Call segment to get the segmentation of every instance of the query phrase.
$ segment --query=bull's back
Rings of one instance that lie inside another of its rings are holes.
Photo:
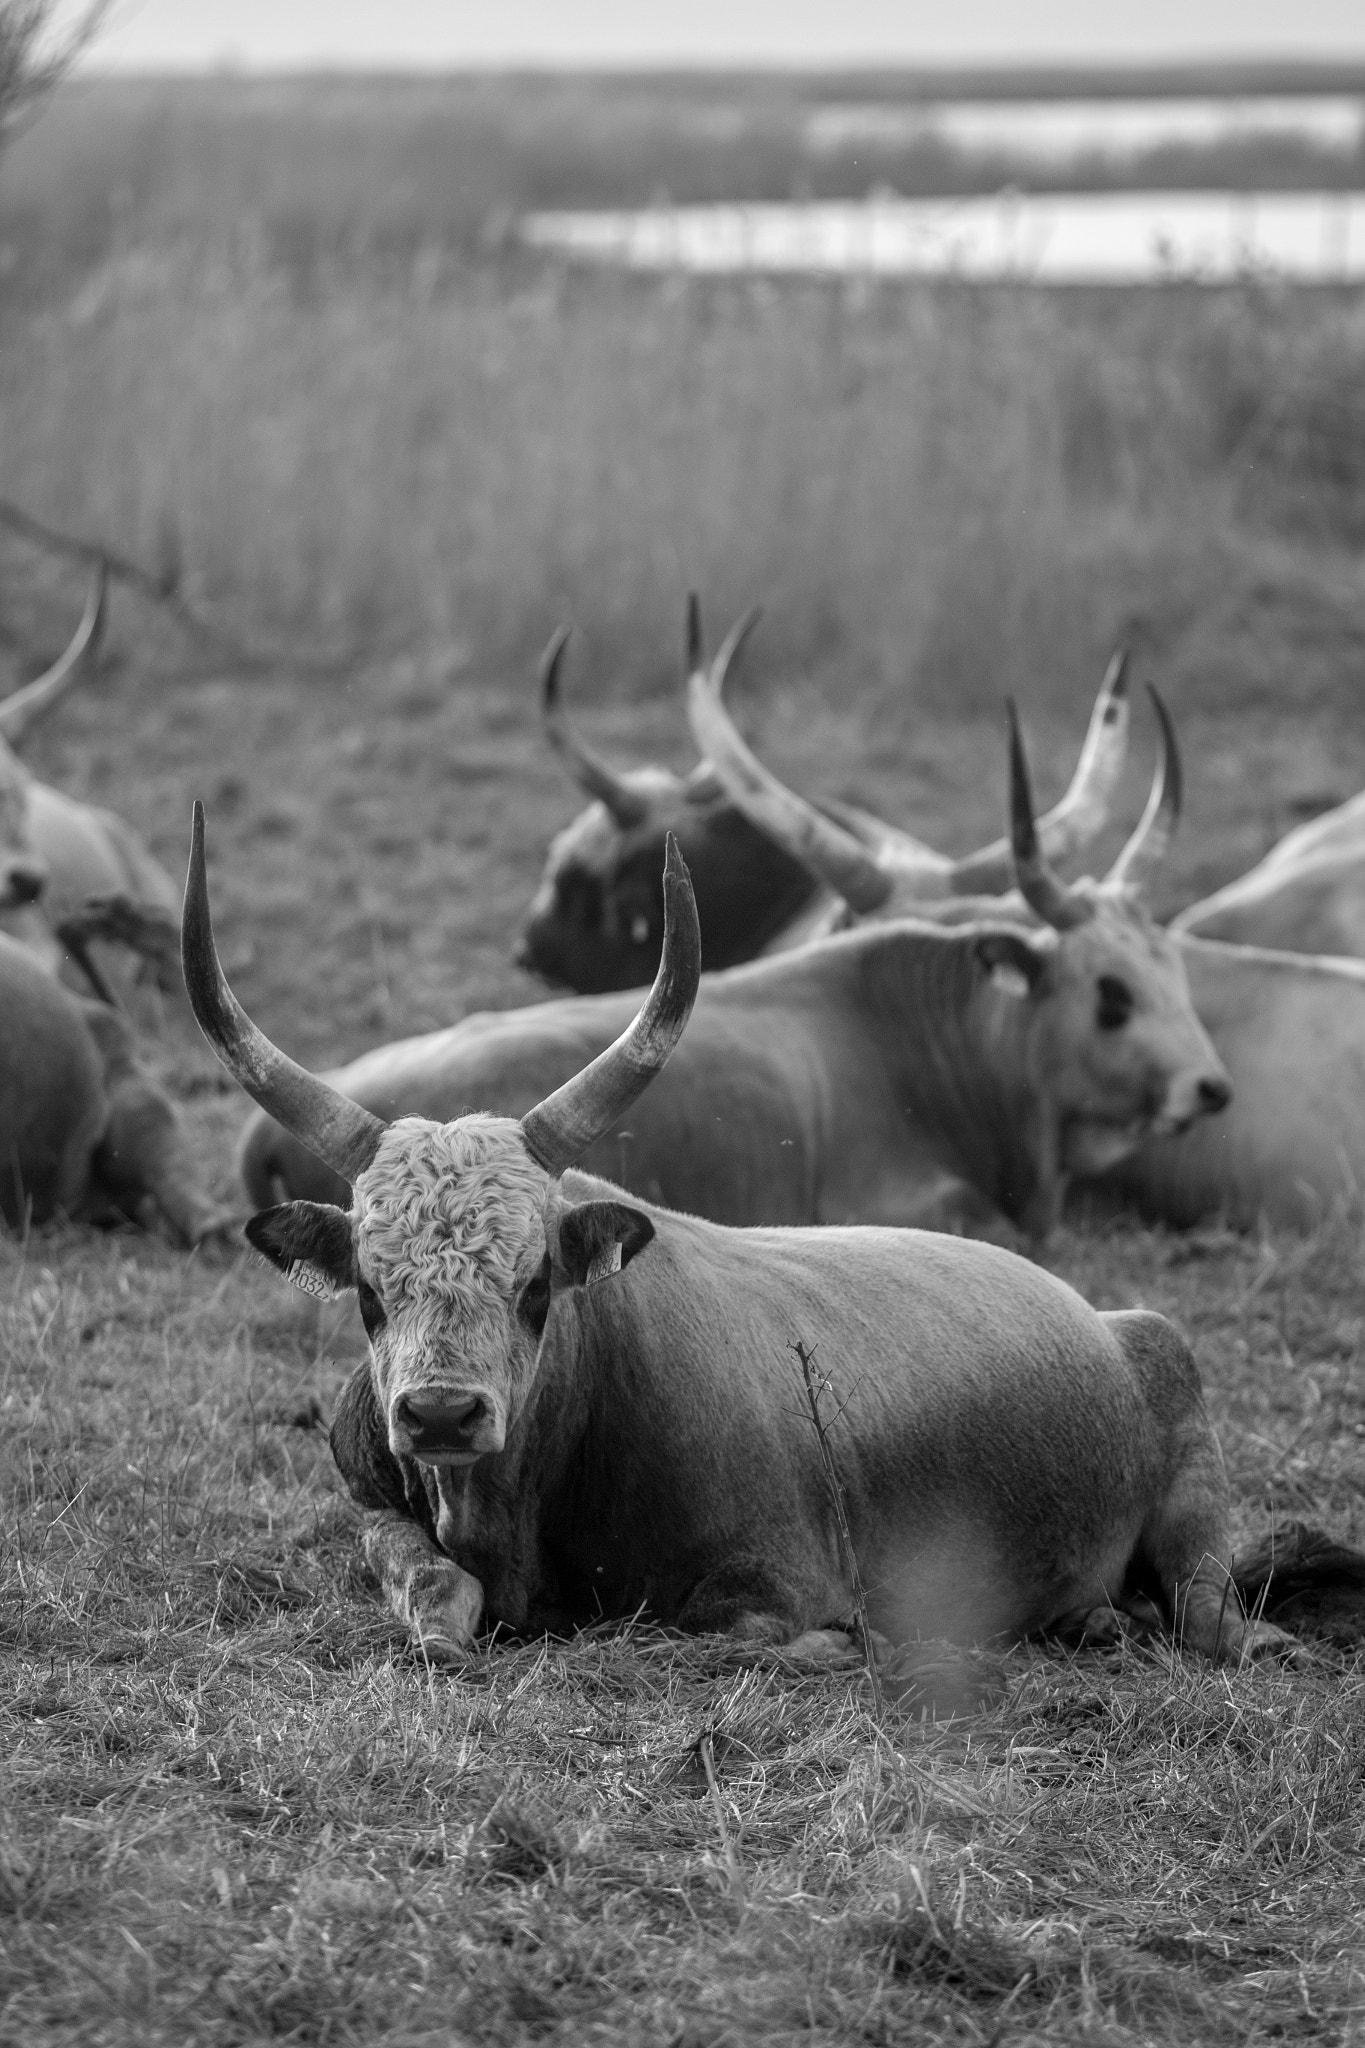
[[[927,1628],[965,1636],[1032,1627],[1069,1606],[1069,1589],[1121,1578],[1169,1456],[1169,1424],[1150,1396],[1150,1374],[1118,1330],[1051,1275],[995,1246],[917,1231],[873,1229],[719,1232],[690,1217],[656,1218],[657,1238],[615,1282],[587,1292],[581,1311],[598,1347],[613,1341],[629,1354],[636,1387],[652,1367],[650,1429],[623,1414],[611,1458],[613,1487],[624,1501],[668,1502],[676,1473],[691,1475],[675,1514],[716,1542],[778,1555],[830,1537],[823,1480],[794,1347],[801,1344],[828,1390],[824,1398],[854,1533],[879,1625],[894,1633]]]
[[[105,1124],[106,1112],[100,1056],[75,1003],[14,940],[0,936],[0,1212],[12,1227],[23,1223],[26,1207],[34,1221],[43,1221],[58,1209],[75,1210],[87,1193],[92,1152]]]
[[[1245,1226],[1263,1216],[1276,1223],[1311,1228],[1340,1200],[1357,1198],[1365,1185],[1365,963],[1313,959],[1186,939],[1182,947],[1196,1008],[1232,1078],[1235,1096],[1227,1111],[1201,1120],[1183,1136],[1151,1142],[1107,1179],[1151,1214],[1182,1227],[1216,1214]]]
[[[667,1067],[626,1115],[585,1157],[582,1165],[645,1199],[735,1224],[812,1220],[818,1197],[817,1142],[812,1111],[821,1063],[801,1025],[775,1007],[738,1004],[705,982],[687,1030]],[[504,1013],[479,1013],[446,1030],[382,1047],[324,1076],[333,1085],[384,1119],[413,1114],[443,1123],[471,1109],[519,1117],[584,1068],[624,1030],[638,1010],[640,992],[556,1002]],[[344,1183],[260,1112],[245,1130],[238,1158],[248,1197],[260,1206],[287,1195],[345,1204]]]

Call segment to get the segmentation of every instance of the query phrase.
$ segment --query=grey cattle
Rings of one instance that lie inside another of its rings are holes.
[[[852,1600],[812,1434],[797,1414],[787,1344],[815,1345],[848,1394],[838,1436],[853,1538],[881,1632],[1018,1637],[1107,1603],[1151,1596],[1185,1644],[1224,1657],[1283,1640],[1273,1627],[1245,1622],[1231,1584],[1226,1480],[1188,1347],[1159,1315],[1097,1314],[1061,1282],[996,1247],[889,1229],[735,1231],[642,1204],[614,1185],[570,1170],[662,1071],[685,1028],[699,978],[700,939],[685,870],[670,846],[661,970],[639,1014],[601,1055],[517,1119],[480,1114],[385,1123],[289,1061],[247,1018],[221,976],[209,919],[201,808],[197,808],[182,940],[187,990],[203,1029],[229,1070],[349,1187],[346,1209],[295,1201],[254,1216],[247,1234],[261,1253],[312,1293],[355,1288],[371,1354],[335,1418],[334,1452],[369,1521],[365,1547],[390,1600],[428,1655],[460,1656],[482,1626],[534,1629],[647,1610],[663,1623],[818,1651],[849,1618]]]
[[[102,570],[94,577],[82,620],[66,652],[46,673],[0,702],[0,926],[62,969],[64,978],[83,989],[87,985],[81,963],[65,960],[53,929],[90,897],[118,895],[176,914],[180,892],[133,827],[115,813],[71,798],[32,776],[15,751],[36,722],[93,668],[98,655],[106,597],[106,579]],[[133,969],[126,956],[114,966],[115,977]],[[99,965],[108,973],[111,962],[102,958]]]
[[[1233,1092],[1225,1115],[1189,1123],[1182,1133],[1152,1131],[1120,1159],[1076,1161],[1074,1179],[1131,1202],[1151,1217],[1183,1227],[1215,1215],[1244,1227],[1261,1219],[1311,1229],[1340,1201],[1358,1201],[1365,1186],[1365,963],[1204,939],[1205,921],[1187,912],[1163,939]],[[1276,898],[1272,854],[1261,885],[1251,875],[1230,929],[1254,929],[1268,905],[1310,907],[1297,887],[1311,882],[1315,862],[1347,861],[1361,818],[1353,805],[1284,842],[1285,892]],[[1179,756],[1170,720],[1153,692],[1161,723],[1163,758],[1147,813],[1112,872],[1127,885],[1164,855],[1180,809]],[[919,906],[922,914],[946,925],[977,918],[1014,916],[1027,928],[1031,911],[1047,920],[1057,915],[1057,890],[1034,882],[1024,898],[957,899]],[[692,683],[693,700],[706,702],[704,729],[721,773],[743,801],[751,779],[737,734],[728,739],[716,682],[703,676]],[[795,844],[798,814],[772,799],[766,816],[788,845]],[[807,851],[814,871],[833,884],[846,875],[816,844]],[[896,888],[876,914],[892,913],[909,901]],[[1317,909],[1325,917],[1332,894],[1324,887]],[[1219,930],[1225,920],[1209,915],[1207,926]],[[1323,931],[1305,916],[1304,932]]]
[[[193,1245],[233,1227],[233,1218],[206,1193],[184,1128],[171,1101],[141,1064],[127,1017],[100,1002],[80,998],[61,984],[25,946],[0,933],[0,1213],[12,1228],[45,1221],[57,1213],[100,1222],[123,1216],[147,1224],[159,1215],[178,1242]]]
[[[920,923],[886,923],[705,978],[685,1044],[649,1097],[600,1141],[587,1164],[656,1200],[726,1223],[933,1223],[997,1233],[1003,1219],[1039,1239],[1053,1226],[1069,1178],[1113,1165],[1155,1131],[1175,1131],[1227,1102],[1228,1080],[1193,1012],[1175,945],[1149,922],[1127,880],[1140,855],[1135,847],[1114,882],[1062,891],[1036,842],[1021,748],[1015,737],[1012,800],[1019,859],[1035,899],[1050,910],[1056,927],[1029,934],[987,923],[953,933]],[[515,1116],[604,1049],[627,1023],[634,995],[572,998],[469,1018],[451,1029],[381,1047],[327,1076],[328,1084],[386,1117],[413,1113],[444,1121],[470,1105]],[[258,1204],[281,1194],[342,1200],[335,1176],[273,1118],[258,1115],[245,1130],[240,1157],[248,1198]]]

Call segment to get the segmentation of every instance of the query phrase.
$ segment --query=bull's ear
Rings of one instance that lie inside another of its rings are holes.
[[[656,1230],[647,1214],[626,1204],[609,1201],[593,1201],[563,1209],[559,1219],[557,1253],[552,1276],[557,1284],[571,1287],[591,1285],[619,1270],[652,1241]]]
[[[337,1401],[329,1436],[334,1461],[354,1500],[364,1509],[408,1511],[403,1473],[393,1455],[374,1390],[369,1361],[355,1367]]]
[[[244,1231],[250,1243],[295,1285],[318,1298],[328,1299],[356,1284],[357,1271],[350,1220],[346,1212],[334,1206],[307,1201],[294,1201],[256,1213],[247,1223]]]
[[[977,959],[995,984],[1007,993],[1023,997],[1035,989],[1045,970],[1046,957],[1024,933],[1002,930],[986,932],[976,939]]]

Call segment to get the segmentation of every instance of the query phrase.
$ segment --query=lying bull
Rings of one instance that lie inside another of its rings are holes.
[[[660,955],[662,903],[658,882],[666,833],[674,833],[692,872],[703,927],[704,969],[717,970],[754,958],[770,947],[830,926],[831,897],[816,883],[800,850],[776,842],[761,817],[756,821],[727,793],[706,757],[685,779],[655,767],[617,773],[591,752],[569,726],[560,703],[559,678],[567,632],[552,639],[542,665],[542,702],[550,740],[593,802],[555,838],[518,947],[518,961],[546,979],[586,993],[639,987],[653,973]],[[1054,863],[1084,849],[1104,827],[1123,765],[1127,736],[1126,660],[1119,654],[1103,682],[1071,788],[1038,824],[1045,852]],[[951,860],[865,812],[831,805],[826,812],[808,806],[814,830],[825,825],[834,842],[858,847],[872,872],[918,877],[920,895],[1005,891],[1013,885],[1008,846],[1002,839],[960,860]],[[750,613],[731,631],[717,657],[714,673],[722,677],[758,614]],[[696,597],[689,600],[688,671],[703,667]]]
[[[1153,1597],[1186,1646],[1227,1658],[1284,1641],[1266,1621],[1246,1623],[1230,1583],[1227,1484],[1189,1350],[1164,1318],[1144,1312],[1097,1314],[1059,1280],[995,1247],[901,1230],[733,1230],[643,1204],[572,1166],[627,1115],[675,1052],[697,990],[701,943],[685,868],[669,845],[661,969],[642,1009],[617,1040],[518,1118],[480,1114],[384,1122],[291,1062],[250,1022],[225,983],[212,941],[201,808],[197,805],[182,938],[186,988],[204,1032],[228,1070],[348,1189],[346,1208],[294,1201],[252,1217],[247,1236],[267,1259],[313,1294],[355,1289],[371,1352],[337,1410],[332,1448],[367,1521],[366,1551],[391,1603],[428,1655],[459,1656],[482,1626],[528,1631],[647,1611],[662,1623],[821,1653],[850,1618],[853,1596],[813,1437],[794,1400],[788,1346],[814,1344],[847,1393],[838,1435],[849,1522],[876,1629],[888,1636],[1022,1637],[1106,1603]]]
[[[1365,965],[1350,960],[1316,959],[1254,947],[1217,944],[1175,928],[1166,941],[1223,1071],[1232,1079],[1233,1105],[1227,1113],[1175,1132],[1152,1130],[1120,1160],[1075,1160],[1075,1175],[1105,1199],[1118,1195],[1148,1216],[1182,1227],[1216,1215],[1240,1227],[1266,1220],[1311,1229],[1341,1201],[1357,1201],[1365,1183]],[[1131,881],[1160,861],[1179,818],[1181,777],[1174,730],[1155,691],[1164,760],[1143,821],[1117,867]],[[692,707],[721,774],[738,799],[747,802],[753,774],[720,702],[718,680],[699,677],[691,683]],[[832,887],[850,887],[849,914],[854,910],[853,882],[864,882],[863,904],[881,877],[845,844],[826,839],[805,844],[813,872]],[[1008,914],[1027,926],[1031,910],[1050,924],[1058,914],[1033,892],[1024,899],[966,899],[919,907],[942,924]],[[797,843],[802,802],[761,770],[768,784],[767,823],[789,849]],[[883,917],[912,905],[913,897],[895,890],[876,907]]]
[[[183,1125],[169,1099],[139,1062],[129,1021],[104,1003],[78,998],[49,973],[28,948],[0,933],[0,1213],[12,1229],[43,1222],[58,1214],[102,1223],[125,1217],[149,1226],[159,1214],[177,1241],[191,1245],[234,1228],[234,1219],[204,1191]]]
[[[115,813],[73,799],[32,776],[15,751],[38,720],[91,671],[97,659],[105,608],[106,580],[103,569],[95,576],[80,627],[63,656],[44,674],[0,702],[0,927],[63,968],[63,978],[84,989],[87,969],[84,962],[67,960],[53,940],[53,928],[91,897],[117,894],[176,913],[180,898],[174,884],[135,830]],[[177,978],[162,985],[178,987]]]
[[[1055,1223],[1069,1178],[1109,1168],[1155,1132],[1174,1132],[1227,1103],[1228,1079],[1192,1010],[1177,948],[1144,914],[1133,886],[1167,799],[1166,770],[1158,771],[1157,804],[1104,883],[1064,887],[1038,847],[1022,745],[1014,733],[1011,793],[1014,858],[1021,885],[1050,928],[1032,934],[994,923],[949,932],[916,922],[878,925],[704,979],[690,1033],[666,1073],[631,1117],[597,1139],[587,1164],[662,1203],[728,1224],[933,1223],[998,1233],[1004,1222],[1041,1239]],[[383,1117],[420,1115],[443,1123],[470,1104],[515,1117],[605,1049],[628,1022],[635,995],[561,999],[516,1012],[479,1014],[450,1029],[382,1047],[327,1076],[329,1085]],[[284,1194],[341,1203],[346,1193],[333,1173],[287,1127],[262,1114],[245,1131],[240,1158],[249,1200],[259,1205]]]

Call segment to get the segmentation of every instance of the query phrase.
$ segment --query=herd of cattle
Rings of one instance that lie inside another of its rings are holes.
[[[810,803],[783,787],[744,745],[721,693],[750,617],[705,661],[695,603],[689,609],[689,711],[703,759],[688,777],[610,770],[575,736],[560,703],[563,634],[548,649],[542,679],[547,732],[593,801],[555,842],[520,943],[524,965],[580,992],[381,1047],[327,1076],[299,1068],[252,1024],[224,981],[211,934],[203,814],[198,805],[180,933],[185,987],[205,1037],[258,1107],[241,1141],[250,1243],[314,1295],[356,1291],[370,1351],[340,1397],[331,1438],[388,1597],[428,1656],[460,1657],[484,1627],[537,1628],[642,1610],[680,1628],[728,1630],[822,1660],[846,1658],[852,1593],[812,1431],[793,1401],[790,1347],[815,1347],[842,1394],[838,1452],[858,1558],[879,1635],[1017,1636],[1116,1608],[1160,1618],[1188,1644],[1225,1657],[1286,1640],[1275,1623],[1314,1577],[1306,1552],[1235,1571],[1222,1463],[1187,1346],[1158,1315],[1100,1314],[1026,1258],[987,1239],[1042,1241],[1072,1188],[1184,1225],[1206,1216],[1310,1225],[1365,1181],[1365,961],[1277,949],[1284,943],[1365,940],[1365,798],[1289,836],[1254,873],[1160,928],[1140,898],[1181,811],[1176,734],[1153,690],[1161,754],[1145,814],[1103,880],[1062,880],[1107,825],[1129,738],[1127,661],[1110,665],[1067,796],[1035,821],[1023,740],[1010,707],[1009,837],[955,861],[862,810]],[[189,1245],[236,1227],[210,1194],[175,1106],[144,1065],[119,995],[140,951],[164,972],[178,893],[131,827],[34,782],[11,745],[90,666],[99,642],[102,582],[63,661],[0,705],[0,1206],[11,1225],[52,1215],[160,1217]],[[1365,1560],[1331,1565],[1359,1584]]]

